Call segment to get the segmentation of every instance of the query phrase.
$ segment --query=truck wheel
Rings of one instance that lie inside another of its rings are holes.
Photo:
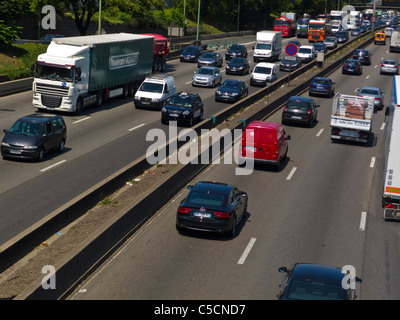
[[[101,107],[103,103],[103,92],[102,90],[98,92],[97,95],[96,107]]]
[[[129,86],[129,97],[134,97],[135,93],[135,87],[134,83],[130,83]]]
[[[128,84],[125,84],[123,87],[123,96],[122,94],[123,99],[124,99],[128,98],[129,94],[129,88]]]
[[[83,101],[81,97],[80,98],[79,97],[76,105],[76,110],[74,111],[78,114],[80,114],[83,110]]]
[[[161,62],[161,72],[165,72],[166,68],[166,63],[165,59],[162,59]]]

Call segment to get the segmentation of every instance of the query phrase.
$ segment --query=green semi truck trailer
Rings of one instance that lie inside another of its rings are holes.
[[[138,87],[145,78],[152,74],[154,36],[123,33],[101,35],[54,38],[48,47],[46,53],[39,55],[36,64],[33,85],[33,106],[39,109],[79,113],[85,108],[91,105],[101,106],[105,100],[118,96],[133,97]]]

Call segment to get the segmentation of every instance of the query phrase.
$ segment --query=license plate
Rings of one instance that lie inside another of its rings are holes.
[[[292,119],[303,119],[299,116],[291,116]]]
[[[147,101],[142,101],[142,104],[149,105],[151,103]]]
[[[209,218],[211,217],[211,213],[204,213],[200,212],[196,212],[195,211],[194,216],[205,218]]]
[[[254,151],[256,151],[256,147],[249,146],[245,146],[245,150]]]
[[[169,116],[172,117],[179,117],[179,115],[177,114],[170,113]]]
[[[347,71],[355,71],[352,69],[347,69]]]
[[[10,150],[11,155],[12,154],[17,154],[19,155],[23,152],[21,150]]]

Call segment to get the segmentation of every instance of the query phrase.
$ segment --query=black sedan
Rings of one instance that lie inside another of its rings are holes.
[[[64,150],[67,134],[66,124],[60,115],[39,113],[26,116],[17,120],[9,130],[4,130],[5,135],[1,143],[1,154],[4,159],[10,158],[29,159],[40,161],[42,161],[46,152],[53,150],[57,150],[61,152]]]
[[[362,32],[363,31],[359,28],[355,28],[357,29],[353,29],[351,32],[351,35],[354,36],[359,36]]]
[[[342,74],[356,74],[361,75],[362,73],[362,66],[359,60],[357,59],[347,59],[344,63],[342,67]]]
[[[193,186],[189,186],[190,191],[185,199],[182,200],[177,210],[176,223],[177,230],[188,229],[209,231],[228,234],[232,237],[236,235],[236,227],[240,221],[245,215],[247,211],[248,197],[246,192],[241,191],[236,187],[229,184],[217,182],[206,182],[198,182]]]
[[[222,57],[219,53],[215,52],[207,52],[205,53],[199,57],[197,62],[199,68],[203,66],[208,66],[221,67],[223,62],[223,58]]]
[[[297,123],[308,124],[311,128],[317,119],[318,110],[316,109],[319,107],[312,98],[299,96],[292,96],[286,103],[283,110],[282,115],[282,124],[293,123]]]
[[[216,91],[215,96],[215,101],[220,101],[235,102],[248,95],[248,85],[243,81],[239,80],[227,79],[222,84]]]
[[[297,56],[286,56],[281,60],[280,65],[280,71],[292,71],[297,69],[301,67],[302,66],[302,62],[301,58],[296,55]]]
[[[279,300],[355,300],[356,296],[355,283],[361,283],[361,279],[351,274],[342,273],[342,269],[326,265],[303,263],[298,263],[293,265],[289,270],[287,267],[280,267],[278,271],[286,274],[281,285],[281,290],[277,296]],[[346,282],[344,286],[342,282]]]
[[[203,48],[200,46],[187,46],[182,52],[180,56],[180,61],[183,62],[197,62],[198,58],[203,54]]]
[[[226,67],[226,74],[237,74],[244,75],[249,73],[250,71],[250,66],[246,58],[232,58]]]
[[[225,60],[228,61],[232,59],[232,58],[239,57],[247,58],[248,53],[246,48],[245,45],[233,44],[227,50],[225,54]]]
[[[363,49],[356,49],[353,53],[353,59],[358,59],[362,65],[371,65],[371,52],[370,54],[369,50]]]
[[[340,30],[342,31],[339,31],[335,34],[337,39],[337,42],[340,43],[344,43],[348,41],[349,39],[348,31]]]
[[[200,97],[197,93],[193,94],[184,92],[180,92],[167,99],[166,103],[162,109],[161,116],[161,123],[166,124],[170,121],[176,121],[179,123],[184,123],[189,126],[193,125],[196,120],[198,122],[202,120],[204,111],[203,109],[204,105]]]

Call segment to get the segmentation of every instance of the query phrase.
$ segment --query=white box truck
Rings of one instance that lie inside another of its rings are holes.
[[[400,32],[398,31],[393,31],[391,35],[390,44],[390,52],[400,52]]]
[[[256,43],[254,48],[253,46],[253,58],[254,62],[265,61],[272,61],[278,59],[282,49],[282,32],[278,31],[259,31],[256,35]]]
[[[388,107],[387,112],[387,123],[385,131],[384,174],[383,194],[382,197],[383,217],[385,220],[390,219],[400,220],[400,138],[400,76],[394,76],[391,95],[391,103]]]
[[[89,105],[101,105],[103,101],[116,96],[132,97],[143,80],[152,73],[154,36],[124,33],[58,38],[54,38],[48,47],[46,53],[39,55],[37,59],[33,84],[33,106],[38,109],[67,112],[80,112]]]
[[[343,140],[368,143],[372,127],[372,123],[374,107],[374,97],[364,97],[348,95],[345,95],[337,93],[333,101],[330,124],[331,128],[331,140]]]

